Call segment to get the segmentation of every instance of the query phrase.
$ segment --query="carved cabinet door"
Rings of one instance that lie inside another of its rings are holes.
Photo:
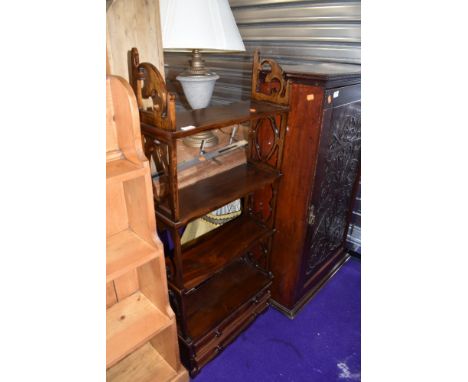
[[[326,93],[318,155],[316,164],[315,177],[309,200],[306,238],[303,256],[302,277],[302,286],[307,288],[307,283],[320,269],[343,245],[345,240],[354,187],[359,170],[360,164],[361,134],[360,109],[360,85],[341,88],[338,92],[334,89]]]

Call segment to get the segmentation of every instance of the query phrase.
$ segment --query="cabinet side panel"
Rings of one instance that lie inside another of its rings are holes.
[[[153,337],[150,341],[152,345],[158,352],[174,370],[178,370],[180,368],[179,355],[179,349],[177,345],[178,341],[176,323],[174,318],[172,325],[167,328],[157,336]]]
[[[117,298],[114,283],[112,280],[111,282],[107,283],[106,286],[106,308],[108,308],[117,303]]]
[[[140,290],[159,310],[172,319],[175,315],[169,305],[168,295],[165,266],[162,255],[162,247],[159,248],[161,255],[137,269]]]
[[[152,242],[155,229],[152,220],[154,221],[154,216],[152,212],[152,208],[151,188],[147,186],[147,176],[137,178],[124,182],[125,199],[128,216],[128,226],[142,238],[151,244]]]
[[[108,78],[106,81],[106,157],[108,161],[120,157],[121,152],[118,143],[117,133],[115,124],[114,119],[114,109],[111,89],[110,85],[110,81]]]
[[[127,211],[124,193],[124,189],[122,183],[114,183],[106,185],[106,233],[107,237],[122,231],[128,227],[128,222]]]
[[[283,176],[279,186],[275,224],[277,231],[274,236],[271,259],[271,270],[274,275],[272,290],[272,298],[277,302],[286,307],[290,307],[294,303],[296,287],[304,240],[307,215],[306,207],[314,175],[321,120],[323,99],[323,89],[316,87],[296,84],[292,84],[290,110],[283,154],[283,161],[281,169]]]
[[[115,290],[117,295],[117,299],[120,301],[134,293],[139,290],[139,286],[138,277],[136,269],[133,270],[114,280]]]

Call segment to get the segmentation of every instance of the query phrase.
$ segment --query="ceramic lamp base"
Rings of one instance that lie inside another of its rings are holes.
[[[207,107],[210,102],[216,80],[220,77],[214,73],[209,73],[202,75],[180,75],[175,78],[181,83],[186,98],[192,109],[199,109]],[[206,131],[183,139],[183,143],[190,147],[200,147],[202,141],[205,140],[205,147],[211,147],[218,144],[218,138],[210,131]]]
[[[181,83],[186,98],[192,109],[198,109],[207,107],[209,105],[213,91],[216,80],[220,77],[214,73],[203,75],[196,75],[192,76],[186,75],[180,75],[175,78]]]

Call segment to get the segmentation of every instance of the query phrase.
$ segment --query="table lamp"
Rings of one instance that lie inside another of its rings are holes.
[[[190,66],[187,70],[175,77],[181,84],[188,102],[192,109],[204,108],[209,105],[215,83],[219,76],[205,67],[201,52],[231,52],[246,51],[233,15],[227,0],[160,0],[162,37],[163,41],[163,49],[167,51],[192,51],[192,58],[189,62]],[[205,148],[218,144],[218,139],[210,130],[184,138],[184,144],[198,148],[203,140]]]

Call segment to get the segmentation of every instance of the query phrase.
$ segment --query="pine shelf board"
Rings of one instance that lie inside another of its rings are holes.
[[[153,305],[149,299],[144,296],[141,292],[137,292],[110,307],[106,312],[106,368],[111,367],[126,356],[137,349],[155,335],[171,325],[172,321]]]
[[[184,286],[188,289],[195,287],[211,277],[241,255],[261,238],[273,233],[273,231],[259,223],[247,214],[241,216],[225,224],[218,229],[214,230],[198,239],[195,239],[194,244],[188,243],[183,248],[183,254],[182,258],[184,271],[183,275],[184,281]]]
[[[118,363],[107,371],[106,382],[154,382],[169,381],[175,377],[177,373],[153,347],[150,343],[147,343]]]
[[[129,271],[138,267],[152,260],[162,253],[162,249],[155,244],[152,245],[142,239],[129,228],[107,238],[106,274],[106,282],[109,282],[123,275]]]
[[[146,168],[135,164],[125,159],[118,159],[106,163],[106,182],[120,182],[132,179],[140,176],[144,176],[146,172]]]

